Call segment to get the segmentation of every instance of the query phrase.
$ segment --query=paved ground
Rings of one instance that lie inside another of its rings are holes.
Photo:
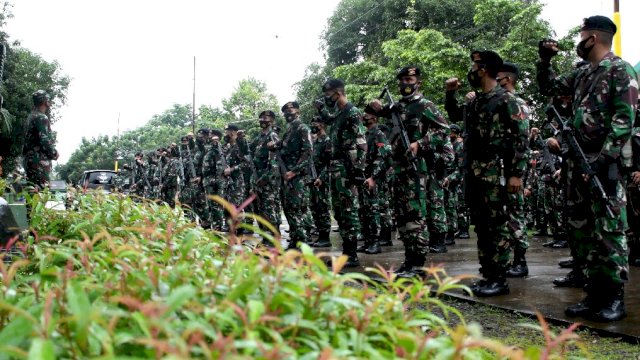
[[[548,239],[534,237],[531,241],[531,246],[527,254],[527,259],[530,275],[525,278],[509,280],[511,294],[490,298],[471,298],[461,292],[451,293],[450,295],[484,303],[505,309],[532,314],[537,310],[541,312],[546,318],[570,323],[579,322],[590,327],[617,334],[640,338],[640,285],[637,280],[640,269],[631,267],[630,281],[626,288],[625,301],[629,315],[621,321],[608,324],[594,323],[581,318],[569,318],[564,315],[564,308],[582,299],[585,295],[581,289],[553,287],[552,280],[567,273],[568,269],[562,269],[557,266],[558,261],[570,258],[568,249],[548,249],[540,245]],[[469,240],[456,240],[456,245],[449,247],[449,252],[445,254],[428,254],[427,265],[442,265],[449,275],[460,275],[464,274],[479,275],[476,248],[476,239],[474,233]],[[383,253],[374,255],[360,254],[361,267],[352,269],[352,271],[365,272],[365,267],[374,267],[377,263],[385,268],[397,268],[403,260],[403,248],[401,243],[394,241],[395,246],[383,248]],[[341,240],[337,232],[332,232],[331,238],[334,245],[331,251],[339,254]],[[465,284],[470,284],[473,280],[468,280]],[[320,249],[325,252],[330,249]],[[287,229],[286,224],[282,229]]]

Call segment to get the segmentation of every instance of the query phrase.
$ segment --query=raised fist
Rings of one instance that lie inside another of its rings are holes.
[[[446,91],[456,91],[460,89],[462,85],[458,78],[454,77],[447,79],[445,82]]]
[[[539,42],[539,56],[541,60],[548,61],[554,56],[556,56],[559,50],[558,45],[558,41],[550,39],[546,39]]]

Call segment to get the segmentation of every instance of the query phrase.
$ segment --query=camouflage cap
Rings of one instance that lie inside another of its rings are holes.
[[[406,66],[401,69],[397,72],[396,78],[399,79],[405,76],[415,76],[419,78],[421,75],[421,71],[419,67],[413,66]]]
[[[265,110],[260,113],[258,117],[261,118],[265,116],[269,116],[274,119],[276,117],[274,112],[270,110]]]
[[[44,103],[45,102],[50,100],[50,98],[47,92],[43,90],[38,90],[32,94],[32,97],[34,105],[40,105]]]
[[[291,101],[286,103],[281,107],[281,111],[284,112],[288,109],[292,109],[290,108],[296,109],[300,109],[300,106],[298,102],[296,101]]]
[[[339,89],[344,89],[345,85],[345,84],[342,80],[338,79],[329,79],[323,84],[322,89],[322,91],[325,92],[330,90]]]
[[[581,31],[600,31],[612,34],[616,34],[617,30],[617,26],[615,24],[612,20],[605,16],[600,15],[596,15],[583,19],[583,22],[580,28]]]

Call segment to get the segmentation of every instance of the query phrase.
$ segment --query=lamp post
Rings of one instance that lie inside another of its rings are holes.
[[[622,57],[621,40],[621,20],[619,8],[619,0],[614,0],[614,9],[613,20],[617,28],[617,32],[614,36],[614,51],[617,56]]]

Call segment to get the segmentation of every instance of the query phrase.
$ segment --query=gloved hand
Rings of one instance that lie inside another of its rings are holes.
[[[549,62],[553,56],[556,56],[559,50],[558,46],[558,42],[556,40],[548,39],[544,39],[539,42],[539,55],[540,59],[544,61]]]

